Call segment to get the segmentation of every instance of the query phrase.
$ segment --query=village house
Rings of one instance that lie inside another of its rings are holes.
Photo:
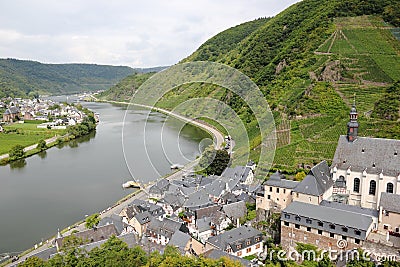
[[[257,254],[263,251],[262,241],[263,243],[262,233],[256,229],[250,226],[242,226],[225,232],[217,236],[212,236],[207,240],[205,250],[207,251],[212,249],[216,249],[221,250],[229,254],[237,256],[242,258],[250,255]]]
[[[390,234],[391,235],[400,237],[400,195],[390,193],[382,192],[380,200],[379,209],[379,224],[378,231],[389,239]]]
[[[21,113],[19,108],[15,106],[9,106],[11,107],[7,108],[3,114],[3,121],[6,122],[12,122],[20,119],[21,117]]]
[[[165,245],[169,242],[173,234],[177,231],[181,231],[184,233],[189,233],[189,231],[185,224],[183,222],[179,222],[166,218],[161,221],[162,220],[155,219],[151,220],[147,227],[146,231],[146,235],[151,243],[152,242],[163,245]]]

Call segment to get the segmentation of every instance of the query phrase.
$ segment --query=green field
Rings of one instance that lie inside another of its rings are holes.
[[[8,153],[13,146],[19,144],[25,147],[38,143],[41,140],[50,138],[56,135],[64,135],[66,130],[59,130],[37,129],[37,123],[26,123],[22,124],[16,123],[11,125],[3,126],[4,132],[0,134],[0,155]]]

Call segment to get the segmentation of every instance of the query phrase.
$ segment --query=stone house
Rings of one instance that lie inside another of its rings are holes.
[[[378,231],[385,235],[389,234],[390,235],[396,235],[400,237],[400,195],[395,195],[390,193],[382,192],[380,200],[379,209],[379,222]]]

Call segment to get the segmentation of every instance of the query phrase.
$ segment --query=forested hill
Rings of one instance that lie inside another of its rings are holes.
[[[349,111],[355,94],[360,124],[359,135],[392,138],[400,138],[399,110],[400,100],[395,94],[400,91],[400,62],[400,1],[378,0],[304,0],[291,6],[273,18],[256,20],[229,29],[217,35],[206,42],[182,62],[201,60],[224,63],[240,70],[251,78],[260,88],[274,113],[277,129],[278,140],[274,163],[275,167],[284,170],[293,171],[305,165],[311,165],[325,159],[332,159],[340,134],[345,134]],[[229,104],[247,124],[252,148],[251,155],[255,160],[260,147],[260,139],[257,133],[256,121],[248,107],[236,96],[222,88],[206,84],[187,84],[175,89],[159,101],[158,106],[170,109],[189,98],[204,97],[212,97]],[[126,88],[137,88],[138,84],[131,87],[126,83]]]
[[[0,59],[0,98],[6,96],[22,96],[34,93],[41,93],[60,94],[91,90],[107,89],[135,71],[132,68],[123,66],[115,66],[88,64],[43,64],[38,62],[13,59]]]

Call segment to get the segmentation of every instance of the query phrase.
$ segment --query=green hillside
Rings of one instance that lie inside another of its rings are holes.
[[[132,68],[121,66],[113,66],[89,64],[43,64],[38,62],[12,59],[0,59],[0,98],[6,96],[22,96],[37,92],[41,93],[60,94],[84,91],[106,89],[115,84],[128,75],[134,73]]]
[[[355,95],[360,119],[360,135],[391,138],[400,138],[400,128],[394,114],[399,111],[398,100],[392,101],[400,85],[394,82],[400,79],[400,44],[398,39],[398,1],[374,0],[359,1],[353,0],[305,0],[290,7],[273,18],[257,20],[234,27],[223,32],[210,39],[184,61],[208,60],[227,64],[240,70],[251,78],[259,86],[273,111],[277,126],[277,149],[274,162],[276,168],[293,171],[301,167],[314,164],[324,159],[332,159],[339,135],[346,133],[346,123],[348,119],[348,112]],[[256,160],[260,142],[256,125],[250,110],[241,99],[222,88],[203,84],[186,84],[169,93],[157,104],[162,107],[171,109],[181,102],[193,97],[210,97],[223,101],[231,106],[247,124],[252,147],[251,156]]]

